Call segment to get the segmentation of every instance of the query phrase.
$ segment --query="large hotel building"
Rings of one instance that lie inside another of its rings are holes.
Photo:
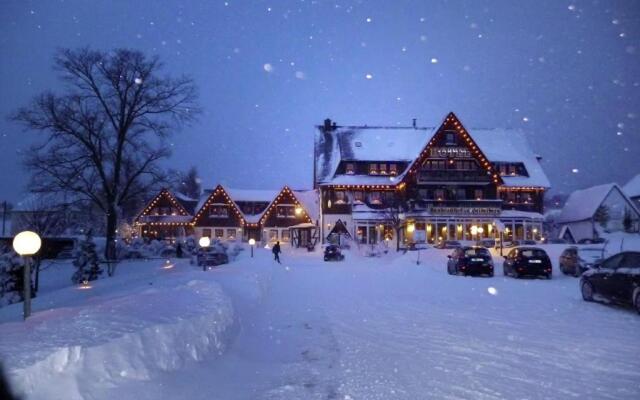
[[[466,128],[454,113],[449,113],[438,127],[426,128],[416,126],[404,127],[343,126],[327,120],[315,130],[313,190],[296,190],[285,187],[278,190],[240,190],[219,186],[205,191],[200,199],[189,199],[164,189],[138,214],[135,224],[141,236],[166,240],[192,235],[197,237],[206,236],[223,240],[247,240],[291,242],[296,247],[347,238],[362,244],[406,245],[412,243],[434,243],[440,240],[474,240],[497,237],[501,231],[505,240],[540,239],[542,234],[543,198],[549,182],[540,165],[541,158],[532,152],[523,133],[516,130]]]

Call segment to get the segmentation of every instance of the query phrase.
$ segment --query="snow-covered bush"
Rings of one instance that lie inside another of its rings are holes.
[[[244,246],[239,242],[238,241],[230,243],[227,249],[227,254],[229,258],[233,260],[234,259],[240,254],[240,252],[244,251]]]
[[[21,302],[23,299],[23,283],[24,263],[22,258],[12,250],[7,250],[0,255],[0,306]]]
[[[71,279],[73,283],[81,283],[85,281],[89,281],[96,280],[103,272],[100,266],[95,244],[90,232],[86,236],[84,240],[80,241],[75,251],[73,265],[76,269]]]

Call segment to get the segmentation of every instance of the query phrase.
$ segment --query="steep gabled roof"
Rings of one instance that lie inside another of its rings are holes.
[[[145,207],[137,216],[134,221],[139,222],[163,222],[186,223],[190,222],[193,216],[193,211],[188,211],[182,202],[177,199],[168,189],[163,188]],[[160,216],[150,216],[149,214],[157,202],[163,198],[168,199],[172,205],[176,207],[180,215]]]
[[[591,219],[601,205],[612,191],[618,191],[626,200],[630,208],[637,211],[633,204],[616,183],[609,183],[607,184],[599,185],[580,190],[574,191],[567,200],[557,220],[558,223],[578,222]]]
[[[207,207],[212,203],[213,199],[216,195],[221,194],[224,196],[226,202],[232,209],[240,219],[241,224],[244,225],[246,221],[245,220],[244,215],[237,205],[232,199],[222,185],[217,185],[216,188],[210,191],[205,191],[205,195],[202,196],[198,204],[197,211],[193,219],[192,223],[195,224],[204,213]]]
[[[541,167],[539,159],[530,147],[526,135],[521,130],[505,129],[484,129],[466,128],[454,113],[449,113],[438,127],[428,127],[424,128],[402,127],[337,126],[326,131],[323,126],[317,127],[315,142],[315,173],[316,183],[328,185],[395,185],[402,181],[406,174],[433,141],[434,137],[441,131],[445,123],[452,121],[457,124],[456,128],[462,135],[466,134],[471,144],[477,147],[479,155],[490,163],[495,162],[522,162],[529,176],[498,176],[498,180],[505,186],[550,188],[550,183]],[[335,175],[341,161],[375,161],[410,162],[409,167],[399,173],[394,179],[385,176]]]
[[[311,223],[315,221],[310,217],[309,212],[304,205],[298,198],[294,192],[288,186],[284,186],[281,190],[269,205],[260,218],[258,223],[263,224],[278,204],[280,199],[285,195],[289,195],[293,198],[295,206],[302,209],[303,216],[306,216],[307,222]]]
[[[624,192],[630,197],[634,198],[640,196],[640,174],[638,174],[631,179],[627,183],[623,188]]]

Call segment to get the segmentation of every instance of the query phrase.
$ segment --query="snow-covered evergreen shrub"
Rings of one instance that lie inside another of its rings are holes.
[[[23,299],[23,286],[24,261],[19,255],[12,250],[5,250],[0,256],[0,306],[21,302]]]
[[[103,272],[100,266],[95,244],[90,232],[86,236],[84,240],[79,242],[75,251],[73,264],[76,269],[71,279],[73,283],[81,283],[85,281],[89,281],[96,280]]]

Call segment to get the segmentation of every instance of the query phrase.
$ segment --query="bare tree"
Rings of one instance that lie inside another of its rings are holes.
[[[405,221],[402,214],[405,212],[405,202],[403,197],[399,192],[394,192],[394,195],[386,200],[386,206],[383,213],[383,224],[393,228],[396,236],[396,251],[399,251],[400,247],[400,233],[404,226]]]
[[[196,89],[192,79],[185,77],[174,78],[159,76],[162,65],[157,57],[148,58],[139,51],[119,49],[110,52],[98,51],[85,48],[79,50],[61,49],[54,58],[54,65],[66,86],[62,95],[46,92],[36,97],[31,104],[18,110],[14,117],[27,128],[45,133],[46,139],[31,149],[25,162],[32,172],[31,190],[43,192],[66,192],[90,201],[103,212],[106,220],[106,240],[105,257],[109,260],[115,259],[115,243],[120,207],[133,197],[163,179],[163,172],[157,162],[170,154],[165,139],[174,128],[192,120],[199,110],[196,101]]]

